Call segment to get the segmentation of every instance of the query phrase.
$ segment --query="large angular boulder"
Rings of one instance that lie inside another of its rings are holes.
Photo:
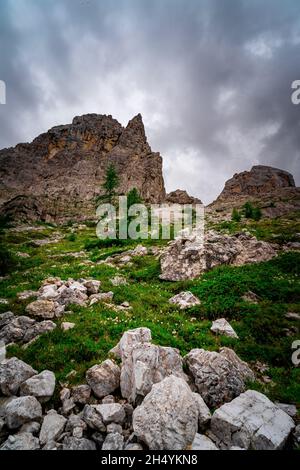
[[[177,349],[169,347],[165,347],[154,345],[150,343],[138,343],[132,347],[131,352],[124,356],[122,361],[120,382],[121,394],[125,398],[131,403],[135,403],[137,399],[145,397],[150,391],[153,384],[159,382],[169,375],[174,375],[186,379],[182,366],[182,359]]]
[[[108,395],[116,390],[120,385],[120,368],[112,361],[108,359],[103,362],[99,365],[96,365],[90,368],[86,373],[86,380],[88,384],[97,398],[102,398]]]
[[[15,357],[12,358],[3,360],[0,364],[0,389],[2,394],[7,396],[12,395],[16,395],[18,391],[21,384],[28,379],[38,373],[33,368],[21,360],[20,360]]]
[[[173,376],[169,376],[160,382],[153,385],[151,392],[146,396],[141,405],[134,410],[133,417],[133,427],[135,435],[148,446],[150,450],[182,450],[192,445],[198,428],[198,408],[193,395],[189,387],[183,379]]]
[[[5,410],[5,420],[6,424],[9,429],[17,429],[25,423],[31,421],[40,420],[42,417],[42,408],[39,402],[35,397],[31,396],[27,396],[25,397],[19,397],[12,400],[6,405]]]
[[[216,407],[221,405],[226,402],[231,400],[245,391],[245,382],[254,380],[254,374],[246,363],[242,361],[233,351],[228,348],[222,348],[219,353],[208,351],[201,349],[194,349],[188,354],[184,358],[185,363],[194,379],[197,390],[209,407]]]
[[[246,449],[263,450],[275,450],[282,449],[295,425],[291,417],[275,405],[264,395],[256,391],[249,390],[229,403],[225,404],[215,411],[212,417],[211,426],[211,430],[223,447],[228,448],[236,446]]]
[[[60,437],[64,430],[67,420],[64,416],[60,415],[54,410],[50,410],[44,418],[41,429],[39,438],[41,445],[45,445],[48,441],[56,441]]]
[[[131,354],[132,349],[135,344],[142,343],[151,342],[151,332],[149,328],[142,327],[126,331],[122,336],[121,340],[119,342],[110,352],[119,358],[123,359],[127,357]]]
[[[233,236],[225,235],[211,230],[206,232],[204,238],[200,237],[196,231],[182,236],[169,243],[167,249],[163,251],[160,259],[161,267],[161,273],[160,278],[164,280],[175,281],[179,281],[191,279],[195,279],[205,272],[215,267],[223,264],[238,265],[266,261],[277,255],[276,248],[272,244],[258,240],[250,235],[244,233],[240,233]]]
[[[50,371],[46,370],[38,374],[33,376],[21,384],[20,389],[20,396],[27,396],[29,395],[34,396],[42,403],[49,401],[53,394],[55,389],[55,382],[56,384],[55,374]]]

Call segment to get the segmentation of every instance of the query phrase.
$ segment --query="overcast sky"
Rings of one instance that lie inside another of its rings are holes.
[[[74,116],[88,113],[111,114],[123,124],[140,112],[143,116],[148,139],[154,151],[160,151],[164,159],[164,173],[167,190],[184,189],[208,203],[220,193],[226,180],[236,172],[250,169],[252,165],[261,163],[285,169],[293,173],[299,186],[300,180],[300,107],[291,103],[291,83],[300,77],[300,0],[38,0],[0,0],[0,79],[7,83],[7,105],[0,105],[0,148],[10,146],[22,141],[29,141],[52,126],[70,122]]]

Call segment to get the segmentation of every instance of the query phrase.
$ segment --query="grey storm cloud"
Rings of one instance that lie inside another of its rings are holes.
[[[291,103],[291,83],[300,78],[300,0],[134,0],[0,0],[0,79],[7,83],[7,105],[0,105],[0,148],[7,147],[22,141],[29,141],[52,126],[71,121],[74,116],[92,112],[112,115],[124,125],[134,115],[141,111],[150,144],[155,151],[160,151],[164,159],[164,172],[167,190],[183,188],[208,203],[216,197],[229,177],[258,163],[276,166],[293,172],[297,183],[300,179],[300,107]]]

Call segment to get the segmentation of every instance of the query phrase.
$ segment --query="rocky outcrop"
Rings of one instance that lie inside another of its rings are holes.
[[[130,330],[123,335],[119,344],[113,352],[120,357],[122,361],[121,368],[120,383],[121,393],[123,397],[133,404],[139,399],[143,398],[150,392],[152,385],[163,380],[166,377],[172,374],[181,377],[185,377],[182,367],[182,359],[177,349],[169,347],[164,347],[151,344],[151,333],[149,329],[145,328],[138,328],[134,330]]]
[[[283,170],[267,166],[258,165],[252,167],[251,171],[246,171],[236,174],[226,182],[223,190],[216,200],[207,207],[206,212],[208,219],[215,222],[230,218],[231,214],[233,208],[240,208],[248,201],[252,203],[260,208],[264,217],[278,217],[300,209],[300,188],[295,186],[294,178],[291,174]]]
[[[277,254],[275,247],[270,243],[259,241],[255,238],[242,232],[232,236],[226,235],[213,231],[209,231],[205,233],[204,242],[198,238],[197,233],[194,232],[190,235],[185,235],[170,242],[167,248],[162,254],[160,259],[161,265],[161,273],[160,278],[164,280],[177,281],[192,279],[199,277],[203,273],[221,264],[240,265],[270,260]]]
[[[159,153],[153,153],[147,141],[141,115],[139,114],[130,121],[126,128],[110,116],[93,114],[74,117],[72,124],[57,126],[36,138],[31,144],[20,144],[13,148],[0,150],[0,212],[11,215],[18,220],[23,219],[55,221],[95,218],[95,197],[100,194],[106,169],[109,164],[114,164],[120,178],[119,192],[125,194],[132,188],[136,187],[145,201],[157,203],[166,199],[162,171],[162,159]]]
[[[270,193],[278,189],[288,187],[295,187],[294,177],[286,171],[268,166],[259,165],[253,166],[251,170],[236,174],[226,182],[223,190],[217,200],[224,200],[233,198],[241,195],[252,196],[256,196],[260,194],[265,195],[266,193]]]
[[[188,193],[184,190],[183,190],[178,189],[174,191],[167,194],[166,197],[165,202],[169,204],[190,204],[194,205],[198,204],[202,204],[201,200],[197,198],[188,195]]]

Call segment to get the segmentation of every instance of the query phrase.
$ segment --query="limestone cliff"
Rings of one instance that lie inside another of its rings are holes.
[[[136,187],[145,201],[158,203],[164,200],[165,196],[164,182],[162,174],[162,159],[159,153],[153,153],[147,141],[141,115],[139,114],[130,121],[126,128],[110,116],[93,114],[89,114],[74,118],[72,124],[54,127],[28,144],[20,144],[13,148],[0,150],[0,213],[10,214],[16,219],[59,221],[71,219],[86,219],[95,215],[95,198],[102,192],[101,187],[107,166],[112,162],[115,166],[120,178],[119,193],[126,194],[131,188]]]

